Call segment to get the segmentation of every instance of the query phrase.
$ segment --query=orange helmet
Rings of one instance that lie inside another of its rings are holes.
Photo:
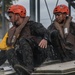
[[[61,5],[56,6],[53,12],[54,14],[58,12],[65,13],[68,15],[69,15],[69,8],[65,5],[61,4]]]
[[[25,17],[26,15],[26,9],[21,5],[11,5],[8,10],[7,12],[10,13],[11,12],[15,14],[19,14],[21,17]]]

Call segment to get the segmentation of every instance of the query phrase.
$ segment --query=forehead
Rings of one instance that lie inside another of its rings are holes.
[[[15,14],[11,12],[7,14],[9,15],[10,16],[14,15]]]
[[[64,14],[60,12],[56,12],[58,13],[55,13],[55,15],[58,14]]]
[[[56,13],[53,15],[58,16],[62,15],[62,13]]]
[[[61,15],[59,14],[66,15],[66,13],[57,12],[57,13],[54,14],[57,15],[55,14],[59,15],[57,14]]]
[[[66,13],[62,13],[58,12],[58,13],[53,14],[56,16],[66,16]]]

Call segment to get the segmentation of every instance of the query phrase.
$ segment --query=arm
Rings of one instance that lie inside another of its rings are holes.
[[[47,48],[48,36],[48,32],[46,28],[40,23],[34,22],[32,26],[33,30],[34,31],[36,36],[42,37],[42,39],[39,44],[40,47],[43,48]]]

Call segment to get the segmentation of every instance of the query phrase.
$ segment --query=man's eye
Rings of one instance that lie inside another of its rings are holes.
[[[55,14],[55,16],[60,16],[62,14]]]
[[[12,16],[9,16],[9,18],[12,18]]]
[[[58,14],[59,17],[61,14]]]

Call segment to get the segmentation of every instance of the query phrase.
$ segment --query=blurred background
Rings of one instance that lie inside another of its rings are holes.
[[[46,28],[51,24],[54,19],[53,10],[55,7],[56,6],[60,4],[64,4],[68,6],[70,11],[70,12],[69,16],[70,14],[73,18],[74,23],[75,21],[75,0],[0,0],[0,38],[4,38],[3,37],[8,30],[12,25],[9,20],[9,18],[7,14],[7,10],[9,6],[13,4],[13,5],[18,4],[22,5],[26,8],[27,12],[27,14],[25,15],[32,17],[29,19],[36,21],[37,22],[41,22]]]

